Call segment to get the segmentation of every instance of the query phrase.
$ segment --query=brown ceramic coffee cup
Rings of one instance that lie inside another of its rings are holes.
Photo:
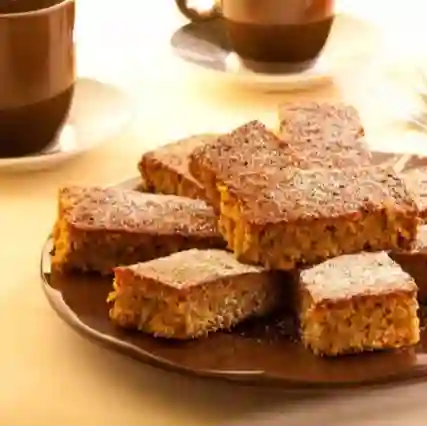
[[[40,152],[50,144],[62,126],[70,109],[75,81],[75,61],[73,37],[75,18],[75,0],[0,0],[0,157],[16,157]]]
[[[176,0],[178,8],[186,17],[195,22],[202,21],[222,16],[233,50],[242,57],[247,59],[265,62],[303,62],[315,59],[323,48],[330,33],[334,17],[334,0],[218,0],[210,10],[199,11],[189,5],[187,0]]]

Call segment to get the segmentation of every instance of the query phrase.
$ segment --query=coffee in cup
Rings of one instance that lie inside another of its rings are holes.
[[[195,22],[222,17],[225,28],[228,33],[231,46],[236,53],[243,58],[263,62],[288,62],[292,63],[309,61],[315,59],[323,49],[331,30],[334,19],[334,0],[218,0],[211,9],[200,11],[189,6],[186,0],[176,0],[179,9],[186,17]]]
[[[65,121],[71,105],[75,81],[75,60],[73,36],[75,17],[75,0],[0,0],[0,157],[15,157],[38,153],[47,147],[55,138]]]

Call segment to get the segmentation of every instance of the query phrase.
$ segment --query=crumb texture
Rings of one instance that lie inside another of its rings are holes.
[[[189,162],[191,153],[197,148],[205,145],[215,140],[218,135],[212,134],[197,135],[171,143],[144,154],[141,159],[138,166],[143,179],[147,182],[149,190],[156,193],[171,194],[192,198],[203,198],[204,194],[203,186],[192,175],[189,170]]]
[[[227,134],[221,135],[216,141],[194,150],[190,157],[190,171],[195,178],[202,183],[205,189],[205,197],[215,207],[219,207],[219,197],[216,186],[218,181],[234,176],[249,169],[261,170],[268,165],[284,165],[289,166],[294,161],[292,155],[289,151],[283,151],[284,143],[263,124],[258,121],[252,121],[238,128]]]
[[[341,103],[315,102],[283,103],[279,108],[280,131],[279,135],[295,151],[296,159],[295,165],[304,169],[317,167],[322,168],[339,168],[367,166],[372,163],[372,157],[364,138],[364,130],[359,115],[354,107]]]
[[[220,212],[219,229],[228,244],[241,261],[259,264],[271,269],[290,270],[299,265],[314,264],[336,256],[364,251],[372,252],[389,249],[410,249],[416,237],[418,221],[418,212],[413,199],[400,179],[390,170],[377,167],[337,170],[316,170],[280,169],[273,167],[264,169],[264,174],[248,172],[235,177],[217,186],[220,196]]]
[[[416,297],[417,287],[413,279],[405,273],[386,253],[382,252],[374,254],[360,254],[341,256],[301,272],[299,279],[301,336],[303,343],[316,354],[333,356],[341,354],[383,349],[404,347],[415,344],[419,341],[418,303]]]
[[[420,338],[419,321],[417,313],[418,305],[415,296],[408,294],[394,294],[388,295],[384,294],[380,296],[375,296],[356,298],[335,304],[331,303],[325,307],[319,308],[312,304],[308,296],[304,297],[303,304],[304,308],[300,316],[302,342],[317,355],[331,356],[377,350],[395,349],[410,346],[418,343]]]
[[[239,264],[230,253],[211,250],[205,251],[192,250],[173,255],[169,257],[136,266],[117,268],[115,274],[115,289],[108,299],[113,305],[110,311],[112,321],[122,327],[141,330],[159,337],[179,339],[190,339],[205,336],[212,332],[230,328],[239,322],[253,316],[261,316],[269,313],[280,304],[281,284],[277,274],[267,272],[259,268]]]
[[[379,166],[372,167],[340,170],[300,170],[296,168],[278,168],[274,167],[266,168],[263,174],[249,171],[225,182],[230,192],[238,197],[241,212],[253,221],[291,221],[319,217],[336,217],[349,213],[356,213],[362,210],[372,211],[385,208],[405,208],[415,211],[416,207],[414,201],[401,180],[391,169],[386,169]]]
[[[110,188],[106,189],[95,187],[69,187],[61,189],[59,197],[59,215],[53,233],[54,243],[53,266],[60,270],[98,271],[109,275],[114,267],[148,260],[191,248],[223,248],[225,244],[217,229],[217,220],[213,210],[202,201],[173,196],[156,195]]]

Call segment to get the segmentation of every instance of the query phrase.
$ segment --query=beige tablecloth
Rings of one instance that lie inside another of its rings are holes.
[[[274,125],[276,104],[280,100],[294,97],[321,98],[346,97],[360,108],[372,143],[375,147],[427,151],[424,135],[407,132],[401,124],[391,123],[385,111],[401,100],[394,98],[395,83],[404,89],[409,82],[406,65],[410,60],[396,60],[392,52],[408,53],[401,38],[389,32],[398,21],[405,29],[408,37],[416,30],[409,16],[419,16],[415,8],[422,6],[423,1],[395,2],[344,1],[339,5],[349,8],[371,20],[396,43],[393,49],[383,49],[379,66],[368,72],[362,67],[350,76],[341,76],[335,85],[299,94],[262,94],[203,77],[174,60],[168,52],[167,43],[171,33],[183,20],[175,11],[172,0],[107,2],[103,0],[81,0],[79,4],[77,40],[79,47],[79,68],[81,73],[113,82],[126,90],[135,100],[138,108],[136,120],[120,137],[107,142],[98,149],[59,168],[39,173],[0,176],[0,265],[2,276],[0,288],[0,423],[12,425],[23,424],[111,424],[115,425],[156,424],[325,424],[421,424],[427,422],[427,388],[424,384],[379,390],[364,390],[322,398],[289,396],[279,391],[260,390],[183,377],[154,369],[102,349],[80,337],[61,321],[49,307],[41,291],[38,270],[40,249],[54,221],[56,187],[65,183],[109,184],[136,174],[136,160],[143,150],[192,133],[227,130],[249,119],[257,118]]]

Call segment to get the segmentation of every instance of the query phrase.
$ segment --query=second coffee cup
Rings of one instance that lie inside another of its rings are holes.
[[[315,59],[323,49],[331,30],[334,18],[334,0],[222,0],[216,1],[214,6],[206,11],[199,11],[189,6],[186,0],[176,0],[179,10],[192,21],[201,21],[218,17],[222,17],[233,50],[240,56],[247,59],[264,62],[303,62]]]

